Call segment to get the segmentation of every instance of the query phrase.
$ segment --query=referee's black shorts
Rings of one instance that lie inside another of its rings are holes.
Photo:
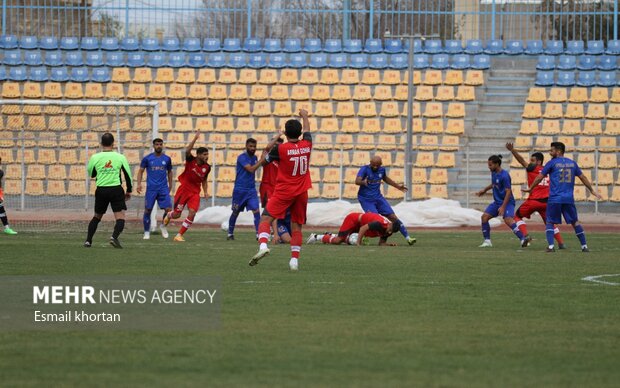
[[[110,204],[113,212],[118,212],[123,210],[127,210],[125,199],[125,193],[123,187],[119,185],[120,186],[101,187],[97,187],[95,193],[95,203],[94,210],[96,214],[105,214]]]

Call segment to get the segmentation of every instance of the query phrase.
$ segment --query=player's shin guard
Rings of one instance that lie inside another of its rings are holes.
[[[8,220],[4,206],[0,205],[0,219],[4,227],[5,225],[5,228],[8,224]]]
[[[523,235],[523,236],[527,236],[528,234],[526,223],[519,217],[515,215],[514,219],[516,223],[516,225],[519,229]]]
[[[150,232],[151,222],[151,212],[149,211],[150,212],[145,211],[143,215],[143,221],[144,231],[146,232]]]
[[[193,223],[194,216],[190,218],[189,215],[183,222],[181,227],[179,231],[179,234],[182,235],[190,228]]]
[[[257,234],[258,232],[260,221],[260,214],[261,213],[257,212],[253,214],[254,216],[254,224],[256,232]],[[276,232],[275,230],[274,233]]]
[[[481,225],[481,226],[483,237],[486,240],[490,240],[491,232],[491,230],[489,222],[483,222]]]
[[[291,258],[299,259],[301,249],[302,241],[302,232],[300,231],[293,231],[292,234],[290,243],[291,251]]]
[[[579,224],[573,226],[575,231],[575,233],[580,242],[582,246],[582,247],[587,246],[587,244],[585,234],[583,227]]]
[[[112,236],[113,238],[117,239],[124,229],[125,224],[125,220],[123,219],[119,219],[117,220],[116,220]]]
[[[555,227],[554,230],[554,236],[558,244],[564,244],[564,242],[562,236],[558,227]]]
[[[92,239],[97,229],[99,221],[101,220],[96,217],[93,217],[90,222],[88,226],[88,231],[86,241],[90,243],[92,243]]]
[[[524,239],[524,235],[523,234],[520,230],[516,223],[513,223],[510,227],[515,235],[519,238],[520,241]]]
[[[239,213],[233,211],[230,216],[229,221],[228,234],[233,236],[236,223]]]
[[[258,228],[259,240],[259,244],[267,244],[269,240],[270,236],[270,226],[269,222],[260,222]]]
[[[554,228],[555,230],[554,224],[550,223],[546,223],[546,237],[548,244],[549,248],[553,247],[554,243]]]

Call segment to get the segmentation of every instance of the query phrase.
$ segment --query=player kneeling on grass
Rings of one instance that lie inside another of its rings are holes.
[[[387,238],[394,232],[400,230],[400,222],[393,223],[384,216],[374,213],[351,213],[345,217],[337,235],[329,233],[323,234],[311,234],[307,241],[308,244],[319,242],[336,245],[343,243],[361,246],[365,237],[380,237],[379,245],[384,245],[394,246],[397,244],[387,243]],[[350,238],[357,233],[357,238],[355,242]]]
[[[292,234],[291,217],[290,210],[287,210],[286,214],[284,219],[279,219],[272,222],[272,224],[275,224],[275,229],[274,236],[272,242],[274,244],[285,244],[290,243]]]
[[[477,193],[478,197],[484,195],[488,190],[492,189],[493,193],[494,202],[489,205],[481,217],[481,224],[484,241],[479,247],[482,248],[492,247],[490,236],[491,231],[489,221],[493,218],[499,216],[503,217],[505,224],[511,229],[521,242],[521,247],[527,247],[528,243],[514,221],[515,201],[511,188],[511,178],[508,172],[501,168],[502,155],[493,155],[488,158],[488,167],[491,172],[492,183]]]

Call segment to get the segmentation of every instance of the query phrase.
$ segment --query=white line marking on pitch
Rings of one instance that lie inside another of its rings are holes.
[[[612,282],[601,280],[599,279],[606,277],[616,277],[620,276],[620,274],[604,274],[602,275],[593,275],[582,278],[583,281],[587,281],[606,285],[616,286],[620,286],[620,283],[616,282]]]

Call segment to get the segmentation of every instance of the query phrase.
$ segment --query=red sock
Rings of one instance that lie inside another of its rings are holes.
[[[322,239],[322,243],[327,244],[329,244],[331,241],[332,235],[330,234],[325,234]]]
[[[263,243],[267,244],[269,240],[270,234],[270,223],[268,222],[260,222],[258,229],[259,240],[259,244]]]
[[[523,235],[523,236],[527,236],[528,234],[527,228],[525,223],[522,219],[515,215],[514,218],[515,221],[517,226]]]
[[[179,231],[179,234],[182,235],[190,228],[193,223],[193,216],[190,220],[190,217],[187,217],[182,224],[182,225]]]
[[[300,231],[293,231],[292,234],[290,243],[291,251],[291,257],[294,258],[299,259],[302,242],[303,237],[302,236],[302,232]]]
[[[558,243],[559,244],[563,244],[564,242],[562,236],[561,236],[559,228],[556,226],[554,229],[554,236]]]

